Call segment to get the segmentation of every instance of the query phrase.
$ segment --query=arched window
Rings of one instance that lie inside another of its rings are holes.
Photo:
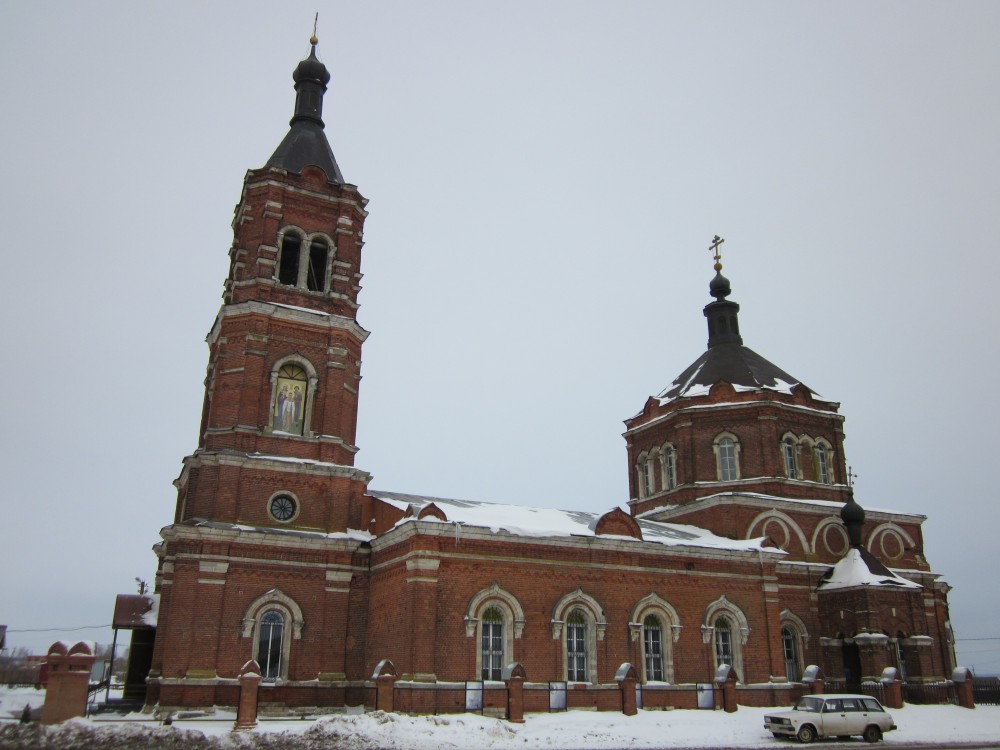
[[[271,681],[281,678],[284,665],[282,660],[285,628],[285,619],[282,613],[276,610],[268,610],[261,618],[259,630],[257,653],[257,661],[261,668],[261,675],[264,680]]]
[[[790,626],[783,626],[781,632],[782,646],[786,678],[790,681],[797,681],[801,674],[801,666],[799,657],[798,640],[796,634]]]
[[[285,364],[278,370],[271,413],[271,423],[272,431],[295,435],[303,435],[307,407],[308,379],[306,371],[300,366],[293,364]]]
[[[504,658],[504,636],[503,631],[504,625],[502,612],[497,607],[491,607],[483,613],[481,627],[481,661],[482,665],[481,676],[483,680],[501,680]]]
[[[658,618],[653,615],[648,615],[643,622],[643,634],[645,677],[647,681],[664,681],[663,648],[664,640],[663,627]]]
[[[829,464],[829,454],[827,448],[823,444],[817,443],[814,448],[814,452],[817,481],[824,484],[830,484],[831,480]]]
[[[607,626],[607,620],[602,607],[592,596],[577,588],[560,599],[555,605],[551,622],[553,639],[561,639],[563,650],[566,680],[597,683],[597,641],[603,641]]]
[[[712,643],[716,669],[723,664],[729,664],[735,671],[739,680],[744,681],[742,654],[742,646],[746,645],[750,631],[749,625],[745,615],[740,608],[723,595],[706,608],[702,629],[704,644]]]
[[[327,283],[327,274],[329,251],[326,241],[318,237],[310,242],[309,262],[306,283],[308,289],[314,291],[326,291]]]
[[[464,617],[467,638],[474,639],[472,646],[475,654],[477,679],[501,680],[503,666],[514,661],[515,639],[521,639],[526,622],[523,607],[513,594],[494,583],[489,587],[480,591],[471,598]]]
[[[579,609],[573,609],[566,621],[566,651],[567,681],[584,682],[589,680],[587,665],[587,621],[583,612]]]
[[[728,433],[722,433],[716,439],[713,447],[716,454],[718,480],[724,482],[735,481],[740,478],[739,459],[740,445],[735,436]]]
[[[733,638],[732,625],[727,617],[721,616],[715,621],[714,630],[715,653],[716,667],[726,664],[735,667],[734,661]]]
[[[786,476],[791,479],[795,479],[799,478],[798,464],[797,459],[797,446],[795,441],[791,436],[783,438],[782,447]]]
[[[302,239],[296,232],[286,232],[282,239],[278,264],[278,281],[282,284],[294,286],[298,284]]]
[[[677,473],[676,450],[672,445],[668,444],[661,450],[662,482],[664,489],[674,489],[677,485]]]
[[[255,658],[262,669],[262,677],[266,680],[285,679],[288,675],[292,641],[300,639],[304,622],[301,608],[294,600],[277,589],[271,589],[254,600],[247,609],[242,624],[242,636],[250,641],[247,648],[248,658]]]
[[[654,681],[673,682],[674,676],[673,651],[672,645],[679,639],[681,628],[679,617],[674,607],[655,593],[651,593],[637,602],[631,613],[629,624],[631,640],[642,648],[643,681]]]

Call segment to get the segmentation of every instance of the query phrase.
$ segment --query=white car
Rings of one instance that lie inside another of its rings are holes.
[[[803,743],[809,743],[818,738],[829,737],[845,738],[854,735],[860,735],[869,743],[879,742],[885,732],[896,729],[891,716],[874,697],[859,695],[828,694],[806,696],[800,699],[794,709],[764,716],[765,728],[776,737],[795,737]]]

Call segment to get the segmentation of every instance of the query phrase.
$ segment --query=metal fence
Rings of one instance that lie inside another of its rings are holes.
[[[937,705],[958,703],[953,683],[945,681],[933,683],[919,683],[911,682],[903,684],[903,699],[905,703],[917,705]]]
[[[34,686],[39,685],[41,680],[40,673],[40,667],[36,665],[27,667],[23,666],[0,669],[0,684],[15,687]]]
[[[977,677],[973,679],[973,697],[976,705],[1000,705],[1000,677]]]
[[[828,679],[824,681],[825,691],[829,693],[858,693],[875,698],[884,704],[885,700],[885,689],[881,682],[863,682],[859,685],[857,684],[849,685],[845,680],[834,680]]]

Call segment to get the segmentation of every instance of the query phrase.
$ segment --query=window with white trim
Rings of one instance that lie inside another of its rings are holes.
[[[717,472],[719,481],[735,481],[740,478],[739,461],[740,446],[734,435],[723,433],[717,437],[713,447],[715,451],[717,460]]]
[[[481,620],[481,680],[501,680],[504,661],[504,620],[502,612],[497,607],[490,607],[483,614]]]
[[[664,632],[659,619],[653,615],[648,615],[643,622],[643,633],[645,680],[650,681],[664,681],[663,656]]]
[[[284,640],[286,627],[284,615],[280,611],[272,609],[265,612],[260,619],[256,659],[261,669],[261,675],[264,681],[274,681],[282,676],[284,666],[283,661]]]
[[[794,439],[790,437],[785,437],[782,442],[782,447],[786,476],[791,479],[798,479],[797,453],[797,447]]]
[[[716,668],[724,664],[735,667],[734,660],[734,651],[733,630],[731,622],[727,617],[721,616],[715,621],[714,630]]]
[[[584,682],[589,681],[587,666],[587,620],[583,612],[575,608],[566,619],[566,649],[567,681]]]
[[[664,489],[672,489],[677,487],[677,463],[676,450],[673,446],[668,444],[660,453],[663,478],[663,485]]]
[[[831,484],[831,479],[829,465],[829,457],[827,448],[822,444],[817,443],[814,448],[814,452],[816,469],[816,477],[819,482],[825,484]]]

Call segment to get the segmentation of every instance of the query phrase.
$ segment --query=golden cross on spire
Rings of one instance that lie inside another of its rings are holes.
[[[859,477],[853,470],[853,466],[848,466],[847,479],[847,483],[849,487],[853,487],[855,483],[854,481]]]
[[[312,36],[310,39],[310,43],[315,46],[318,42],[317,29],[318,31],[318,12],[316,12],[314,19],[314,27]]]
[[[721,259],[721,255],[719,247],[725,240],[716,234],[709,248],[714,254],[715,263],[714,268],[718,273],[722,268]]]

